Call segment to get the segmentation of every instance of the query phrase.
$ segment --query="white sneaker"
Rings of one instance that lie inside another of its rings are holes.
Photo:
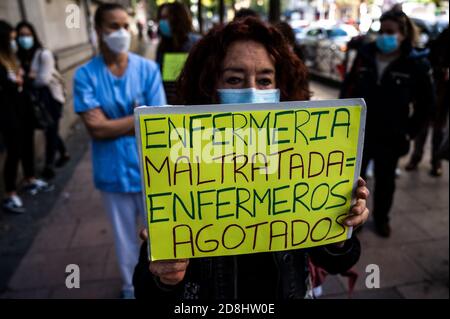
[[[15,195],[11,196],[11,197],[4,199],[2,205],[3,209],[9,212],[14,213],[21,214],[25,213],[25,207],[24,209],[23,203],[19,196]]]
[[[29,194],[34,196],[40,192],[49,192],[54,190],[54,185],[48,183],[40,179],[35,179],[35,180],[24,187],[24,190],[29,193]]]

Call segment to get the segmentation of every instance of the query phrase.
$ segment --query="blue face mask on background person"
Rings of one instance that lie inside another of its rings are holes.
[[[280,102],[280,93],[279,89],[273,89],[261,90],[253,88],[247,88],[245,89],[218,89],[219,100],[221,104],[230,104],[253,103],[276,103]]]
[[[166,37],[171,37],[172,35],[170,24],[168,20],[166,19],[161,19],[159,22],[159,29],[162,35]]]
[[[34,44],[34,38],[31,36],[21,36],[17,38],[19,39],[18,40],[19,46],[26,50],[28,50],[32,48]]]
[[[398,49],[399,45],[398,40],[396,35],[391,35],[383,34],[378,36],[376,40],[376,44],[378,48],[382,53],[387,53],[385,54],[391,53]]]
[[[130,46],[131,41],[131,37],[129,32],[123,28],[122,28],[117,31],[113,32],[109,34],[104,34],[103,36],[103,40],[111,51],[118,54],[119,53],[123,53],[128,51]]]

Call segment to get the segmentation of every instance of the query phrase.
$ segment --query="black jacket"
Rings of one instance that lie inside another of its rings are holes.
[[[354,62],[352,69],[346,77],[342,86],[340,98],[360,97],[365,99],[367,106],[367,112],[365,140],[365,148],[370,148],[378,150],[395,150],[399,156],[406,154],[409,148],[409,139],[413,139],[427,122],[428,118],[435,107],[435,95],[430,66],[425,53],[414,50],[410,47],[404,46],[400,57],[391,63],[386,69],[381,79],[378,79],[376,60],[377,49],[375,43],[369,43],[361,48]],[[410,105],[413,109],[410,115]]]
[[[168,302],[183,300],[262,299],[304,299],[307,293],[309,286],[308,256],[315,265],[325,269],[328,273],[333,274],[343,273],[352,267],[358,261],[360,254],[360,243],[356,237],[347,240],[343,248],[324,246],[301,250],[221,257],[191,259],[184,280],[176,286],[168,286],[161,283],[149,270],[149,264],[147,250],[147,242],[142,245],[140,257],[134,273],[133,280],[136,298],[156,301],[161,300]]]
[[[21,130],[28,126],[31,127],[33,122],[33,113],[28,99],[23,91],[19,92],[16,84],[8,78],[8,73],[5,67],[0,64],[0,132],[8,130]]]

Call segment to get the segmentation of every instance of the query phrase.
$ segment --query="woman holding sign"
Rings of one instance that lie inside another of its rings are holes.
[[[193,33],[192,19],[189,11],[184,4],[177,2],[163,4],[158,9],[159,32],[161,37],[156,54],[156,60],[160,67],[163,79],[164,86],[167,98],[169,104],[177,104],[177,94],[175,82],[183,66],[189,52],[193,46],[201,37]]]
[[[147,244],[143,243],[140,260],[135,270],[133,281],[137,298],[145,298],[173,300],[180,299],[223,299],[254,298],[295,299],[312,297],[312,293],[309,267],[310,261],[330,273],[335,274],[346,272],[358,261],[360,253],[360,245],[355,236],[345,242],[319,247],[306,249],[233,256],[148,262]],[[274,28],[255,18],[248,18],[239,20],[209,32],[194,48],[191,52],[179,80],[180,91],[185,104],[244,103],[295,101],[309,99],[306,68],[289,47],[280,33]],[[344,222],[347,226],[357,227],[366,221],[369,213],[366,204],[368,193],[364,180],[360,179],[356,191],[357,202]],[[143,231],[142,236],[146,238],[147,234]]]

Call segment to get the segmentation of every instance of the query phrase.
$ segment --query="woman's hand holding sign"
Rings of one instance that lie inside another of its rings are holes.
[[[183,280],[189,263],[189,259],[181,259],[177,260],[173,260],[157,261],[150,263],[150,270],[154,275],[158,277],[163,284],[170,285],[175,285],[179,283]]]
[[[149,269],[152,274],[158,277],[161,283],[168,285],[175,285],[181,282],[184,278],[189,263],[189,259],[179,259],[175,260],[150,261]],[[366,186],[366,182],[360,177],[358,181],[358,186],[355,192],[356,199],[356,203],[351,207],[349,216],[345,220],[344,222],[346,226],[357,228],[366,222],[369,216],[369,211],[366,204],[370,193]],[[146,229],[143,229],[140,234],[140,238],[143,240],[148,240],[148,233]],[[339,247],[343,246],[344,242],[332,244]]]
[[[355,192],[356,199],[356,203],[351,207],[350,211],[350,215],[346,218],[344,222],[346,226],[357,228],[366,222],[369,216],[369,211],[367,207],[367,200],[369,196],[370,192],[366,186],[366,182],[359,176],[358,182],[358,186]]]
[[[183,280],[189,263],[189,259],[178,259],[176,260],[152,261],[150,263],[149,269],[152,274],[158,277],[161,283],[168,285],[175,285],[179,283]],[[148,233],[146,229],[143,229],[140,233],[140,237],[143,241],[148,239]]]
[[[356,203],[351,207],[349,216],[344,220],[344,224],[355,229],[363,225],[367,220],[369,216],[369,210],[367,207],[367,200],[370,194],[370,192],[366,186],[366,181],[359,176],[358,182],[358,186],[355,192],[356,198]],[[334,244],[335,246],[339,247],[343,247],[345,242],[346,241]]]

